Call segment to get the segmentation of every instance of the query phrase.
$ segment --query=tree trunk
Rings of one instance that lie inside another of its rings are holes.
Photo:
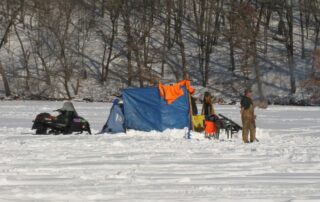
[[[110,11],[110,18],[112,26],[111,37],[110,39],[107,38],[107,35],[102,36],[105,38],[103,40],[105,44],[104,49],[103,57],[102,62],[102,83],[106,81],[107,81],[109,70],[110,65],[113,51],[114,43],[116,37],[118,24],[117,23],[119,14],[118,10],[114,11]],[[108,53],[107,60],[106,64],[104,64],[106,56],[107,43],[108,45]],[[109,40],[109,44],[108,43]],[[113,13],[114,12],[116,13]]]
[[[102,0],[101,3],[101,12],[100,10],[101,14],[101,17],[104,18],[106,6],[106,0]]]
[[[187,73],[186,62],[185,50],[185,46],[182,38],[182,35],[178,37],[181,39],[179,39],[179,43],[181,56],[181,60],[182,74],[185,75]]]
[[[135,48],[133,49],[134,53],[137,64],[138,70],[138,78],[140,87],[143,87],[144,85],[143,75],[142,75],[144,71],[142,70],[142,66],[140,56],[139,49]]]
[[[230,57],[231,66],[230,68],[231,72],[233,72],[234,74],[235,70],[235,63],[234,52],[233,37],[229,37],[229,43],[230,51],[230,55],[229,53]]]
[[[161,60],[161,76],[163,79],[165,70],[166,57],[167,53],[166,53],[167,37],[168,36],[164,36],[164,40],[163,44]]]
[[[36,54],[37,54],[41,61],[41,63],[45,71],[46,84],[50,86],[51,86],[52,82],[51,81],[51,77],[50,79],[51,74],[49,68],[46,63],[44,58],[38,49],[37,51],[36,49]]]
[[[109,68],[111,61],[111,59],[113,51],[113,47],[115,38],[115,29],[113,24],[112,28],[113,26],[112,31],[112,36],[110,42],[108,50],[109,49],[107,60],[106,66],[105,64],[104,68],[105,72],[104,70],[103,80],[104,82],[107,81],[108,76],[109,72]]]
[[[263,91],[261,76],[260,68],[258,63],[257,56],[258,56],[257,49],[257,45],[255,41],[254,46],[254,52],[255,56],[253,58],[254,71],[255,71],[256,80],[258,88],[258,92],[260,101],[264,101],[265,99],[265,97]]]
[[[4,45],[11,30],[12,25],[13,26],[18,14],[21,10],[23,6],[23,3],[18,9],[14,11],[10,20],[5,30],[5,32],[0,42],[0,51],[2,47]]]
[[[128,86],[132,86],[132,73],[133,75],[132,68],[132,53],[131,49],[128,49],[127,56],[127,69],[128,73],[126,74],[128,74],[127,78],[127,82]]]
[[[267,55],[268,51],[268,31],[270,27],[270,23],[272,12],[272,11],[268,9],[270,9],[269,7],[266,11],[266,22],[264,28],[264,54]]]
[[[29,60],[28,62],[29,58],[29,57],[26,51],[21,38],[16,26],[14,26],[14,29],[17,37],[20,44],[21,49],[23,57],[23,62],[22,66],[25,68],[26,72],[25,85],[26,83],[25,89],[26,87],[26,91],[30,91],[29,81],[30,79]]]
[[[131,19],[130,21],[131,15],[131,8],[128,2],[129,1],[123,1],[123,4],[121,12],[122,13],[123,21],[123,26],[126,36],[126,48],[127,66],[127,84],[128,86],[132,86],[133,71],[132,66],[132,58],[133,44],[133,40],[131,28]]]
[[[320,21],[317,21],[316,24],[316,28],[315,32],[316,36],[315,35],[314,49],[314,53],[315,53],[318,47],[319,39],[320,25]],[[312,76],[314,76],[316,72],[316,65],[314,61],[314,60],[313,58],[312,69]]]
[[[105,70],[106,66],[105,68],[106,53],[108,48],[106,47],[108,46],[107,41],[105,38],[105,36],[103,36],[103,43],[104,41],[103,51],[101,63],[101,74],[99,70],[98,72],[100,79],[101,84],[105,83],[104,82],[104,77],[106,69]]]
[[[164,39],[162,53],[161,71],[161,77],[163,78],[164,76],[166,59],[167,55],[167,53],[166,51],[170,50],[172,45],[171,42],[171,28],[172,10],[172,0],[166,0],[166,8],[165,6],[166,12],[165,26]]]
[[[9,85],[5,72],[4,67],[3,68],[1,61],[0,63],[0,73],[2,76],[2,78],[5,90],[5,95],[7,96],[11,96],[11,93]]]
[[[296,84],[294,71],[294,67],[293,54],[292,55],[290,50],[288,53],[288,63],[290,75],[290,81],[291,89],[290,93],[293,94],[297,93],[296,92]]]
[[[177,4],[174,9],[176,10],[175,16],[175,20],[174,24],[175,28],[175,34],[176,42],[179,47],[180,54],[181,56],[181,70],[183,75],[185,75],[187,72],[186,65],[185,46],[184,42],[183,41],[182,27],[183,23],[184,11],[183,4],[184,6],[184,0],[181,0],[177,1]]]
[[[302,8],[303,10],[302,5],[302,0],[299,0],[299,8],[300,18],[300,22],[301,38],[301,58],[304,59],[305,57],[305,50],[304,35],[304,28],[303,15]]]
[[[287,46],[287,51],[288,63],[290,75],[290,81],[291,89],[290,93],[295,95],[296,91],[295,70],[294,63],[294,53],[293,34],[293,9],[292,0],[288,0],[286,7],[287,7],[287,12],[286,16],[288,24],[288,29],[285,36],[287,41],[286,48]]]
[[[5,30],[5,32],[2,38],[1,37],[0,46],[0,50],[1,50],[6,41],[9,34],[11,30],[11,28],[14,24],[14,22],[19,12],[22,8],[22,4],[13,14]],[[5,91],[6,96],[10,96],[11,94],[10,88],[9,85],[5,72],[4,68],[0,61],[0,74],[2,75],[2,79],[4,83]]]
[[[65,76],[64,81],[64,83],[63,84],[67,95],[69,100],[70,99],[71,101],[72,97],[73,96],[71,96],[68,84],[68,81]]]
[[[263,90],[261,75],[260,68],[258,60],[258,51],[257,47],[258,35],[260,30],[260,26],[262,19],[264,9],[264,5],[262,3],[258,17],[256,26],[255,27],[253,38],[251,42],[250,43],[249,48],[253,50],[251,54],[253,58],[253,62],[252,62],[255,75],[255,79],[257,84],[259,97],[260,101],[265,101],[265,98]]]
[[[203,85],[205,88],[208,84],[209,78],[209,73],[210,57],[210,51],[207,51],[205,55],[205,70],[204,81]]]

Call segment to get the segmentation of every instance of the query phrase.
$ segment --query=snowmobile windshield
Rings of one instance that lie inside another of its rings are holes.
[[[56,111],[61,111],[74,112],[74,115],[77,116],[79,115],[77,113],[72,102],[66,102],[62,105],[64,106]]]

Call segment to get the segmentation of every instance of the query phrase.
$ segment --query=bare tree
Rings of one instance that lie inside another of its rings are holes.
[[[117,57],[113,57],[113,52],[115,40],[118,32],[118,25],[119,17],[121,9],[121,1],[111,0],[108,3],[103,10],[108,12],[108,16],[111,23],[111,31],[108,33],[104,33],[103,29],[99,29],[98,31],[102,38],[103,44],[103,53],[101,63],[101,81],[102,83],[106,81],[108,77],[109,70],[112,60],[116,58]],[[106,28],[103,26],[97,26],[100,28]],[[102,15],[105,16],[105,14]]]
[[[13,1],[2,1],[2,3],[0,3],[0,9],[1,9],[0,13],[0,17],[3,21],[2,20],[3,27],[5,27],[3,36],[0,39],[1,39],[0,44],[0,51],[6,43],[12,27],[14,25],[20,11],[21,11],[22,7],[21,1],[15,1],[11,0]],[[6,96],[10,96],[11,92],[9,84],[4,67],[0,60],[0,74],[2,75],[2,79],[4,83],[5,91]]]
[[[123,20],[124,27],[123,28],[125,32],[126,38],[125,46],[126,48],[127,68],[127,85],[130,86],[132,85],[133,76],[132,57],[133,38],[132,34],[131,21],[132,11],[130,1],[123,0],[122,3],[122,8],[121,12]]]
[[[229,16],[229,21],[233,23],[231,32],[228,32],[229,36],[228,37],[232,37],[233,41],[233,46],[241,51],[241,71],[248,81],[251,74],[254,73],[255,79],[258,89],[259,96],[261,100],[265,100],[264,95],[261,76],[261,72],[258,59],[258,54],[259,54],[257,46],[262,18],[264,9],[264,4],[261,5],[259,10],[251,4],[247,3],[240,3],[236,4],[233,4],[234,8],[230,10],[233,12]]]
[[[290,94],[295,94],[296,92],[296,84],[295,71],[294,54],[293,23],[293,1],[291,0],[284,0],[286,1],[277,2],[278,9],[277,12],[280,18],[278,28],[278,35],[283,37],[273,37],[273,40],[274,39],[285,45],[287,58],[287,63],[289,71],[290,81]]]
[[[317,62],[311,53],[317,53],[319,48],[320,16],[320,1],[302,0],[255,0],[251,1],[233,0],[109,0],[2,0],[0,4],[0,72],[7,96],[13,91],[21,95],[25,93],[32,96],[72,98],[82,91],[85,82],[104,88],[107,83],[120,82],[132,86],[154,85],[161,78],[170,81],[178,80],[189,71],[195,74],[194,79],[201,85],[209,87],[212,83],[221,84],[213,80],[217,78],[213,72],[226,76],[226,82],[232,80],[232,91],[235,92],[235,84],[256,85],[261,99],[264,99],[264,86],[269,85],[264,73],[279,71],[274,66],[268,70],[269,64],[273,65],[274,44],[281,43],[285,51],[285,55],[278,54],[276,59],[286,61],[288,72],[290,93],[294,94],[303,77],[296,78],[295,60],[300,60],[295,54],[301,53],[302,62],[313,58],[311,65],[306,64],[313,76],[318,73]],[[223,54],[227,62],[219,64],[213,58]],[[307,47],[312,42],[313,51],[309,51]],[[300,40],[294,41],[295,37],[301,33]],[[299,50],[295,49],[294,45],[299,45]]]
[[[286,17],[287,25],[284,30],[285,32],[285,43],[287,51],[288,64],[290,77],[291,94],[295,94],[296,92],[296,85],[295,72],[294,57],[293,30],[293,1],[291,0],[286,0],[284,4],[284,8],[286,13]]]
[[[306,7],[304,6],[304,2],[303,0],[299,0],[299,11],[300,23],[301,39],[301,58],[304,59],[305,57],[305,42],[304,21],[304,12],[306,12],[305,9]]]
[[[315,34],[314,45],[313,54],[314,54],[318,52],[318,47],[320,40],[320,20],[320,2],[316,1],[310,1],[309,4],[310,10],[314,18],[315,23],[315,27],[314,36]],[[316,57],[315,56],[312,65],[312,74],[314,77],[317,67],[315,60]]]
[[[174,31],[175,29],[174,36],[174,40],[175,42],[179,47],[181,58],[181,67],[182,75],[185,75],[187,72],[186,61],[185,48],[185,44],[183,38],[183,26],[185,13],[185,0],[176,0],[174,4],[173,3],[174,15]]]
[[[73,17],[75,16],[77,10],[79,9],[75,3],[71,1],[66,2],[61,0],[57,0],[54,4],[49,3],[44,7],[43,18],[38,19],[41,26],[45,28],[45,31],[48,36],[46,43],[46,47],[51,54],[54,60],[59,62],[55,64],[60,67],[53,72],[51,72],[58,80],[63,86],[64,92],[60,92],[68,97],[66,98],[72,99],[73,94],[77,94],[79,86],[79,79],[76,75],[76,71],[81,72],[81,64],[79,64],[79,55],[83,50],[86,44],[79,44],[82,43],[78,40],[79,32],[78,24],[74,22]],[[76,78],[75,83],[76,87],[72,84],[72,78]],[[80,17],[78,20],[82,20]],[[74,90],[72,94],[72,89]],[[43,64],[45,67],[47,66]]]
[[[29,65],[29,61],[31,53],[29,49],[26,48],[20,36],[20,34],[16,25],[14,27],[15,33],[19,42],[21,49],[22,55],[21,64],[25,70],[26,74],[25,81],[25,89],[27,92],[30,91],[30,83],[31,75]]]
[[[165,0],[164,12],[165,14],[165,26],[163,36],[163,46],[162,51],[161,70],[161,77],[164,77],[165,65],[167,62],[166,63],[167,51],[168,51],[172,48],[171,31],[172,13],[173,3],[175,3],[171,0]]]
[[[155,15],[157,11],[155,7],[157,5],[157,1],[142,0],[140,1],[125,1],[123,5],[122,15],[124,22],[124,28],[126,35],[126,46],[128,77],[128,84],[131,85],[134,78],[137,78],[140,87],[144,87],[144,81],[149,80],[145,78],[147,77],[151,77],[150,73],[152,72],[151,64],[153,63],[153,60],[151,48],[152,42],[151,35],[151,31],[154,26]],[[147,76],[146,76],[145,72],[149,72]],[[136,66],[133,66],[135,62]]]
[[[198,0],[200,1],[193,0],[193,10],[195,21],[195,31],[197,35],[198,43],[199,50],[198,51],[199,71],[201,72],[202,80],[202,85],[205,86],[208,84],[209,77],[209,73],[210,57],[213,51],[213,47],[217,42],[219,34],[220,20],[221,11],[222,11],[223,2],[219,0],[212,1],[210,0]]]

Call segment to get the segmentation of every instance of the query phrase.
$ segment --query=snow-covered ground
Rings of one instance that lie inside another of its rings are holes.
[[[53,110],[61,106],[62,102],[31,102],[16,101],[12,102],[0,102],[0,201],[159,201],[255,201],[263,199],[267,201],[287,201],[320,200],[320,107],[288,107],[272,106],[265,110],[257,110],[258,119],[257,123],[259,143],[249,144],[242,144],[240,135],[229,141],[223,134],[220,141],[211,141],[203,139],[199,134],[194,134],[191,140],[184,139],[185,130],[170,130],[161,134],[154,132],[146,133],[131,131],[126,135],[96,135],[40,136],[30,135],[31,122],[37,113]],[[111,105],[103,103],[75,103],[78,113],[90,121],[93,132],[98,132],[103,125]],[[236,122],[240,122],[238,106],[216,106],[216,111],[233,118]]]

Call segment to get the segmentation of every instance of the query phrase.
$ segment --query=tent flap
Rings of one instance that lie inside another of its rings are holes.
[[[121,133],[125,132],[124,120],[123,107],[120,103],[119,105],[119,101],[117,98],[114,102],[112,107],[110,111],[109,117],[101,132],[102,133],[112,133],[110,134],[117,133]]]

